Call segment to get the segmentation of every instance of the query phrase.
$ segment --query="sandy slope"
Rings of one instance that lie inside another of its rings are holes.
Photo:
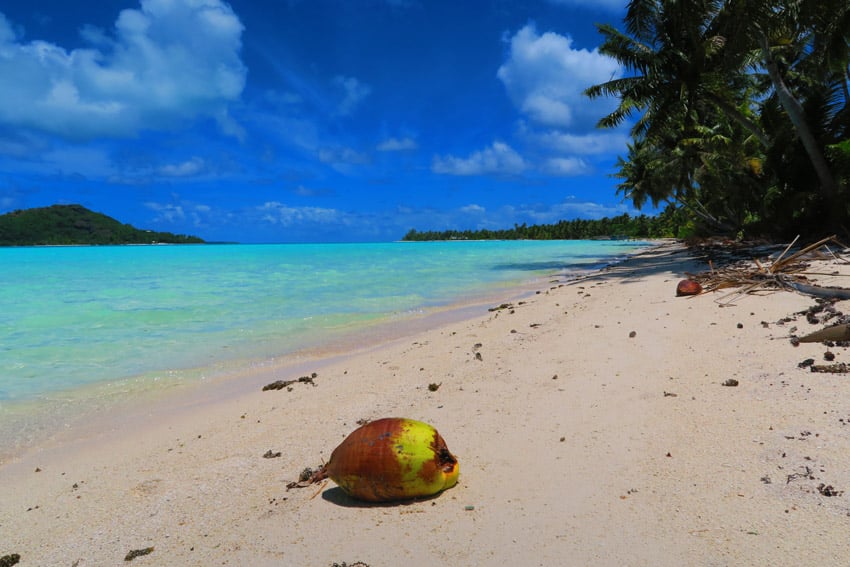
[[[705,269],[675,245],[665,245],[580,282],[553,282],[537,294],[500,309],[345,357],[315,362],[296,371],[248,376],[241,394],[150,412],[145,419],[114,424],[114,429],[49,448],[36,449],[0,469],[0,554],[20,553],[22,565],[327,565],[361,562],[372,567],[408,565],[850,565],[850,493],[826,497],[817,488],[820,483],[850,492],[850,384],[846,375],[812,373],[796,366],[803,358],[823,359],[824,345],[791,346],[787,337],[793,325],[810,331],[804,317],[780,326],[777,321],[813,305],[813,299],[790,293],[743,297],[732,306],[720,307],[716,295],[676,299],[675,285],[685,272]],[[286,491],[304,467],[318,465],[360,420],[402,415],[434,424],[462,463],[460,484],[434,499],[387,506],[365,506],[348,499],[330,484]],[[297,377],[305,369],[317,372],[316,385],[294,384],[290,390],[260,392],[263,383]],[[127,551],[151,546],[155,551],[125,564]],[[833,348],[839,361],[850,356],[843,348]],[[721,386],[728,377],[740,381],[737,387]],[[269,449],[282,457],[262,458]]]

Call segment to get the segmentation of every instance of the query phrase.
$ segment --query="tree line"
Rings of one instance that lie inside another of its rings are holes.
[[[128,244],[177,243],[203,243],[202,239],[192,236],[138,229],[128,224],[124,224],[106,215],[91,211],[80,205],[53,205],[53,206],[14,211],[0,216],[0,246],[63,245],[105,245]]]
[[[588,219],[563,220],[553,224],[517,225],[509,229],[448,230],[438,231],[419,231],[412,229],[403,237],[404,241],[458,240],[563,240],[609,238],[661,238],[676,237],[680,235],[683,227],[688,221],[675,207],[668,207],[664,212],[655,216],[622,214],[618,216],[592,220]]]

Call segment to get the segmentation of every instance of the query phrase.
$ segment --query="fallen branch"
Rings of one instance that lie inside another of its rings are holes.
[[[797,291],[806,295],[827,299],[845,300],[850,299],[850,289],[833,287],[823,287],[797,282],[789,282],[785,284]]]

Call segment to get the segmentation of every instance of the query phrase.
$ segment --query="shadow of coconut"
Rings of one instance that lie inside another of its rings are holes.
[[[350,508],[394,507],[409,505],[424,501],[432,500],[438,497],[441,493],[430,496],[403,500],[399,500],[384,502],[371,502],[356,499],[348,495],[340,488],[336,486],[323,491],[322,495],[322,499],[339,506]]]

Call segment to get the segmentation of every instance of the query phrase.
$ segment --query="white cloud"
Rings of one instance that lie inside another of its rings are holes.
[[[330,209],[317,207],[291,207],[279,202],[273,201],[265,203],[257,208],[262,220],[268,223],[285,226],[289,226],[308,223],[329,224],[338,224],[342,216],[340,212],[334,209]]]
[[[186,219],[186,215],[184,208],[178,204],[165,204],[153,202],[148,202],[144,205],[157,213],[154,222],[167,224],[180,222]]]
[[[371,87],[352,77],[338,76],[334,78],[334,85],[343,90],[343,98],[337,108],[337,113],[342,116],[350,115],[355,109],[371,92]]]
[[[630,137],[625,131],[600,131],[584,134],[573,134],[555,130],[551,130],[543,133],[528,133],[528,138],[538,145],[553,151],[572,154],[589,155],[624,152]]]
[[[558,157],[548,159],[543,168],[545,172],[551,175],[562,176],[573,176],[588,173],[591,169],[589,165],[582,159],[573,157]]]
[[[520,111],[536,123],[553,127],[592,128],[599,118],[614,108],[616,101],[603,99],[591,102],[583,93],[586,88],[620,76],[621,69],[615,60],[599,53],[598,50],[574,49],[571,38],[550,32],[540,35],[530,23],[518,31],[510,40],[510,51],[508,59],[498,70],[497,76],[504,84],[511,99]]]
[[[475,152],[465,159],[453,156],[435,156],[432,163],[432,169],[435,173],[464,176],[473,175],[502,174],[513,175],[518,174],[525,170],[528,166],[521,156],[505,143],[496,141],[491,146],[480,151]]]
[[[159,168],[159,173],[164,176],[169,177],[188,177],[196,175],[202,172],[205,168],[205,164],[204,160],[198,157],[192,157],[191,159],[178,163],[165,165]]]
[[[612,217],[625,213],[634,214],[637,212],[631,207],[623,203],[612,205],[607,205],[599,203],[586,201],[577,201],[572,198],[561,203],[552,206],[548,213],[551,222],[566,218],[576,218],[599,219],[606,217]]]
[[[404,151],[417,149],[418,145],[416,141],[410,137],[406,137],[401,139],[394,138],[390,138],[382,142],[377,146],[377,150],[390,152],[391,151]]]
[[[183,121],[207,115],[217,120],[226,132],[239,136],[240,129],[226,113],[227,104],[239,98],[245,84],[247,70],[240,57],[243,26],[229,5],[219,0],[141,0],[140,8],[121,10],[112,30],[106,31],[86,27],[82,35],[90,47],[69,50],[45,41],[20,42],[7,19],[0,15],[0,124],[39,130],[74,139],[89,139],[100,136],[132,136],[144,128],[171,128]]]
[[[180,232],[187,231],[190,227],[195,229],[209,227],[211,218],[215,215],[215,210],[209,205],[184,201],[180,199],[178,195],[172,195],[174,202],[169,203],[145,202],[144,206],[156,213],[151,222],[160,228]]]
[[[486,213],[486,209],[479,205],[475,204],[471,204],[460,208],[462,209],[459,210],[463,213],[477,215],[482,215]]]

